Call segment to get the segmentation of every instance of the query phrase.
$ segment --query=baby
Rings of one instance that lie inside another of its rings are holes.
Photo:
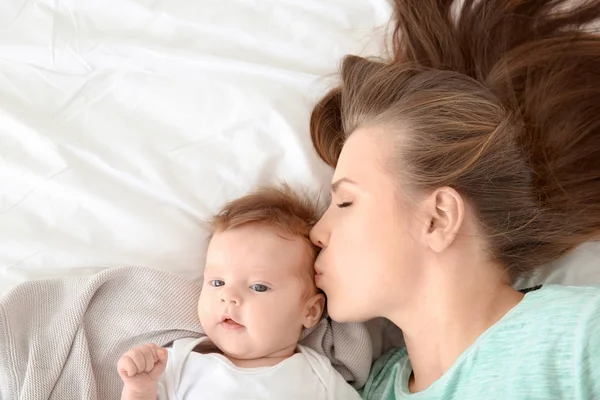
[[[313,264],[318,250],[309,242],[308,233],[318,216],[315,205],[284,187],[280,189],[264,189],[229,203],[210,223],[213,233],[208,247],[203,286],[198,305],[198,316],[207,337],[176,340],[168,350],[149,343],[132,349],[119,359],[118,370],[124,384],[122,400],[205,399],[361,399],[358,394],[333,367],[327,357],[298,344],[303,328],[310,328],[320,322],[326,298],[315,288]]]

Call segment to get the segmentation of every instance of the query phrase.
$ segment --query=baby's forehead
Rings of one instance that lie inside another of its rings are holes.
[[[224,263],[206,262],[205,271],[223,271],[228,270],[239,273],[249,273],[282,277],[309,273],[313,268],[313,264],[305,259],[300,259],[290,258],[282,260],[278,260],[271,258],[262,257],[256,258],[249,257],[244,259],[236,260],[236,262]]]
[[[293,234],[269,225],[248,224],[243,226],[213,233],[209,243],[207,257],[228,255],[233,256],[260,258],[271,260],[276,264],[291,258],[301,258],[307,263],[313,264],[316,257],[316,250],[308,238]]]
[[[230,270],[231,272],[260,274],[275,279],[279,277],[283,279],[288,276],[310,276],[311,282],[316,252],[312,244],[305,238],[299,235],[292,235],[270,226],[250,224],[215,233],[210,240],[206,261],[205,272]]]

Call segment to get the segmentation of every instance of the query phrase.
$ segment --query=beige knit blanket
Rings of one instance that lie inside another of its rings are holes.
[[[91,277],[58,279],[27,282],[16,287],[0,298],[0,400],[42,400],[46,399],[67,400],[104,400],[119,399],[122,385],[116,369],[118,358],[130,348],[148,342],[154,342],[164,346],[176,339],[203,335],[196,312],[200,286],[174,274],[138,267],[123,267],[105,270]],[[328,356],[336,368],[357,388],[365,383],[371,363],[371,341],[366,328],[361,324],[339,324],[325,319],[314,329],[305,333],[302,343]]]

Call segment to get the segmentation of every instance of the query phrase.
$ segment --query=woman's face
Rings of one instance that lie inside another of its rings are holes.
[[[316,283],[327,295],[328,312],[333,319],[340,322],[360,322],[379,316],[386,316],[413,292],[412,288],[419,283],[419,272],[425,250],[417,238],[424,227],[416,214],[415,205],[407,206],[393,176],[385,167],[393,153],[393,143],[377,128],[366,128],[355,131],[347,141],[341,153],[332,181],[332,200],[330,206],[311,232],[311,240],[322,249],[315,265],[317,274]]]

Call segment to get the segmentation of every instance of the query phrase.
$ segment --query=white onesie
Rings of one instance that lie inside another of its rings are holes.
[[[166,370],[159,382],[158,400],[210,399],[215,400],[249,400],[278,399],[293,400],[298,399],[331,400],[335,399],[352,400],[360,400],[359,395],[332,366],[328,358],[309,348],[299,345],[297,353],[274,366],[253,368],[242,368],[235,365],[223,355],[214,353],[202,354],[191,351],[200,343],[208,338],[195,339],[178,339],[168,351],[168,360]]]

